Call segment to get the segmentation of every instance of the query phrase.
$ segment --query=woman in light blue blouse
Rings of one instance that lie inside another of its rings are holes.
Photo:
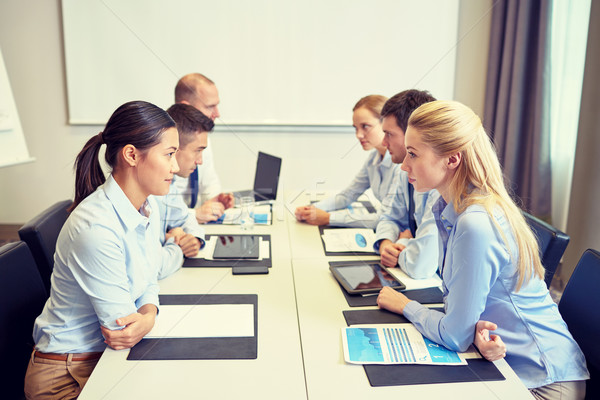
[[[438,190],[441,196],[433,209],[440,236],[440,271],[443,281],[444,313],[431,310],[393,290],[382,290],[378,298],[378,306],[405,315],[424,336],[453,350],[464,351],[473,341],[477,320],[492,321],[498,325],[497,332],[506,345],[506,360],[523,382],[537,398],[579,399],[585,395],[585,380],[589,378],[583,354],[569,332],[549,294],[543,279],[544,271],[539,258],[537,240],[505,188],[501,168],[495,151],[477,116],[467,107],[457,102],[437,101],[420,106],[410,117],[405,139],[407,154],[402,166],[417,191]]]
[[[160,242],[161,221],[156,200],[151,195],[164,195],[168,193],[173,176],[178,170],[175,154],[178,148],[178,134],[173,121],[165,111],[149,103],[138,101],[124,104],[114,112],[103,131],[89,140],[77,157],[75,199],[69,216],[58,237],[51,280],[51,293],[40,316],[36,319],[33,334],[36,345],[29,364],[25,381],[25,392],[28,399],[76,398],[90,375],[106,345],[118,350],[132,347],[153,328],[158,308],[158,289],[157,278],[162,263],[171,262]],[[97,156],[103,144],[106,144],[105,159],[112,171],[106,180]],[[172,240],[164,246],[178,246]]]
[[[393,194],[390,189],[395,171],[399,166],[393,163],[390,154],[382,143],[384,136],[380,121],[381,111],[388,98],[380,95],[370,95],[360,99],[353,108],[353,123],[356,133],[356,137],[365,151],[371,151],[366,161],[357,175],[348,187],[334,196],[311,205],[298,207],[295,212],[297,220],[315,225],[330,225],[335,226],[375,228],[378,221],[378,214],[363,214],[353,213],[346,208],[368,189],[371,188],[375,197],[381,202],[387,196]]]

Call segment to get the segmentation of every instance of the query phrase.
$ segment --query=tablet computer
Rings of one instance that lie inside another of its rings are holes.
[[[377,263],[370,264],[350,265],[342,265],[330,266],[330,270],[334,276],[347,292],[351,294],[357,294],[372,293],[380,291],[385,285],[397,290],[401,290],[405,289],[405,285],[401,282],[397,280],[388,272],[386,268]]]
[[[260,242],[259,237],[250,235],[218,235],[213,255],[213,259],[259,259],[259,247]]]

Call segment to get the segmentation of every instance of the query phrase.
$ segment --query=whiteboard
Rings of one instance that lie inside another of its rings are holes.
[[[71,124],[103,124],[119,105],[130,100],[146,100],[165,108],[172,104],[174,86],[180,77],[191,72],[201,72],[216,83],[221,97],[221,123],[232,125],[348,125],[352,107],[358,99],[368,94],[381,94],[389,96],[408,88],[426,89],[440,99],[453,99],[459,0],[222,0],[216,1],[168,0],[63,0],[62,5],[69,115]]]
[[[4,167],[34,161],[35,159],[30,157],[24,137],[22,128],[13,95],[1,50],[0,48],[0,167]]]

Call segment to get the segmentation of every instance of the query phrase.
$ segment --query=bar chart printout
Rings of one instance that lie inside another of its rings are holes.
[[[379,324],[375,325],[355,325],[350,327],[342,328],[342,334],[345,362],[356,364],[419,364],[442,365],[466,365],[465,357],[460,353],[450,350],[423,337],[412,324]]]

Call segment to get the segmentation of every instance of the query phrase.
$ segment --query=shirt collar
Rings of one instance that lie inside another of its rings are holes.
[[[381,162],[381,166],[383,166],[387,168],[392,168],[394,165],[390,154],[389,151],[386,150],[386,151],[383,158]]]
[[[437,202],[433,206],[432,210],[436,219],[437,220],[441,221],[444,226],[449,226],[451,227],[455,225],[458,216],[455,210],[452,202],[448,203],[440,196]]]
[[[120,219],[128,230],[132,230],[141,225],[147,225],[148,221],[148,216],[152,213],[147,198],[140,209],[141,210],[136,210],[119,185],[111,174],[103,185],[103,189],[106,195],[111,202]],[[142,215],[143,211],[147,216]]]
[[[373,152],[374,156],[372,161],[372,165],[375,166],[387,168],[391,168],[395,165],[392,161],[390,153],[386,150],[385,155],[384,153],[383,159],[380,155],[377,149],[374,149]]]

